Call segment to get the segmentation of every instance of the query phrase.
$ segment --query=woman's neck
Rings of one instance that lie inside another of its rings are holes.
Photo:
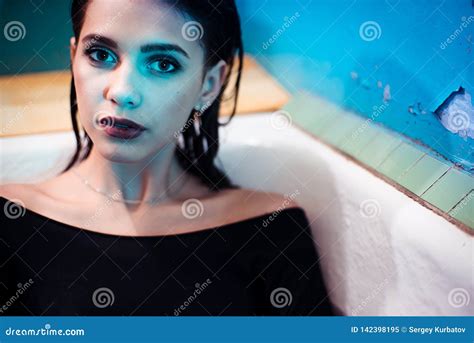
[[[150,204],[155,204],[177,200],[184,200],[191,197],[207,196],[211,191],[196,178],[181,168],[176,158],[173,144],[169,145],[159,151],[155,156],[143,161],[132,163],[116,162],[105,158],[93,147],[87,159],[72,170],[81,176],[93,187],[102,191],[120,202],[138,201]]]

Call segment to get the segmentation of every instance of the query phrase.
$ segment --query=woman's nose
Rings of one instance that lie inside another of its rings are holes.
[[[134,79],[133,69],[126,65],[122,65],[113,71],[114,74],[109,85],[105,91],[105,98],[111,101],[121,108],[131,109],[141,106],[142,98],[138,88],[139,86]]]

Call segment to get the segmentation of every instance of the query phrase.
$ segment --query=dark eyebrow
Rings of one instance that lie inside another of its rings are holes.
[[[188,58],[190,57],[187,52],[179,46],[175,44],[167,43],[161,43],[157,44],[148,44],[141,47],[140,51],[143,53],[147,53],[156,51],[165,52],[173,52],[171,51],[177,52],[183,55]],[[98,34],[90,34],[85,36],[82,40],[83,44],[89,43],[92,41],[101,43],[106,45],[111,48],[118,49],[118,45],[115,41],[109,38],[102,36]]]
[[[144,53],[152,52],[156,51],[165,52],[174,51],[179,53],[183,55],[189,59],[189,55],[179,46],[175,44],[165,43],[161,43],[159,44],[148,44],[144,46],[141,47],[141,52]]]

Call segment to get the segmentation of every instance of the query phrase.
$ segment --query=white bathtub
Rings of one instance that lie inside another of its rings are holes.
[[[299,192],[295,199],[305,209],[311,224],[332,301],[346,315],[474,315],[473,302],[473,238],[436,214],[414,201],[354,163],[295,128],[274,129],[270,114],[256,114],[234,118],[231,124],[221,129],[221,149],[219,155],[221,165],[236,183],[246,187],[289,194]],[[2,163],[1,183],[14,182],[35,182],[52,176],[65,166],[74,149],[73,133],[54,134],[2,139],[0,144]]]

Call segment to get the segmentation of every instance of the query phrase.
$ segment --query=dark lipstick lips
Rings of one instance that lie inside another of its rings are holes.
[[[113,126],[114,127],[125,129],[141,130],[145,130],[145,127],[133,121],[124,118],[120,118],[108,116],[101,119],[100,122],[102,124],[109,127]]]
[[[132,139],[140,136],[143,131],[146,130],[145,127],[127,119],[108,116],[103,118],[99,120],[100,125],[104,128],[104,132],[110,136],[123,139]]]

